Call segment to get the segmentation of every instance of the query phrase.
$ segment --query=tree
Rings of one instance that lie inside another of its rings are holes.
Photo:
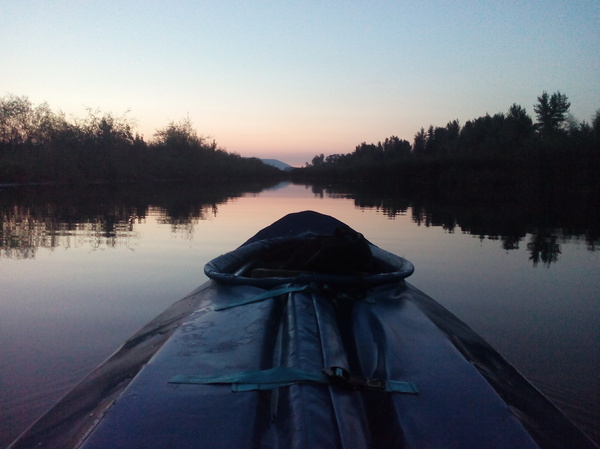
[[[447,123],[446,128],[436,128],[436,139],[438,142],[438,146],[440,146],[442,151],[446,153],[451,153],[456,151],[461,128],[458,120],[454,120]]]
[[[383,158],[383,145],[379,141],[377,145],[372,143],[368,145],[366,142],[362,142],[360,145],[356,146],[354,153],[353,153],[355,160],[357,159],[362,161],[362,163],[380,162]]]
[[[506,119],[516,124],[518,124],[523,127],[523,131],[530,132],[533,128],[533,122],[531,118],[527,113],[526,109],[515,103],[510,106]]]
[[[515,103],[509,108],[506,118],[506,123],[509,128],[508,132],[510,137],[515,143],[531,135],[534,130],[533,119],[527,114],[526,109]]]
[[[437,143],[439,139],[435,139],[441,137],[439,131],[436,135],[436,129],[431,124],[427,132],[426,138],[425,151],[428,155],[436,152],[438,146]]]
[[[26,96],[19,97],[15,95],[8,95],[0,100],[0,142],[4,143],[21,144],[28,140],[31,124],[33,112],[32,104]]]
[[[413,148],[413,152],[416,154],[422,154],[425,150],[425,148],[427,140],[427,136],[425,131],[423,127],[416,133],[414,137]]]
[[[592,128],[596,137],[600,140],[600,109],[597,109],[592,119]]]
[[[447,136],[450,142],[452,142],[459,138],[460,130],[460,125],[459,121],[455,119],[447,124],[446,128],[448,132]]]
[[[324,154],[322,153],[319,155],[315,155],[312,160],[312,165],[314,166],[318,166],[323,165],[325,158]]]
[[[550,96],[545,90],[537,99],[538,103],[534,106],[534,110],[537,116],[537,125],[539,130],[544,134],[549,135],[556,134],[561,128],[561,126],[567,118],[567,114],[570,107],[570,103],[566,95],[562,94],[558,91],[554,93]]]
[[[198,135],[189,118],[185,118],[177,122],[172,121],[164,128],[157,130],[154,135],[154,144],[161,145],[175,149],[187,149],[191,147],[196,148],[205,146],[205,138]]]
[[[384,157],[388,159],[394,159],[403,156],[409,155],[411,150],[411,146],[409,142],[396,136],[392,136],[385,139],[383,145],[383,149]]]
[[[333,155],[328,155],[325,159],[325,163],[328,164],[332,165],[339,164],[344,160],[345,156],[341,154],[331,154]]]

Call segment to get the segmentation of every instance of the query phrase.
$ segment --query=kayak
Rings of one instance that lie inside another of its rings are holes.
[[[256,234],[238,248],[207,263],[203,270],[210,280],[173,305],[125,342],[122,346],[17,439],[9,448],[372,448],[592,448],[598,447],[486,342],[449,311],[405,280],[414,272],[413,264],[370,243],[364,236],[332,217],[309,211],[289,214]]]

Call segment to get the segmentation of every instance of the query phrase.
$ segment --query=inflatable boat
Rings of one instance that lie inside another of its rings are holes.
[[[595,448],[592,442],[485,341],[433,299],[404,281],[414,270],[412,263],[371,244],[365,237],[332,217],[308,211],[289,215],[268,226],[238,248],[209,262],[204,269],[210,280],[145,326],[14,442],[11,448],[128,448],[349,448]]]

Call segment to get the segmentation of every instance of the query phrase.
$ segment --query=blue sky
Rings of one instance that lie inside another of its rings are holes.
[[[376,142],[394,134],[410,141],[421,127],[442,126],[456,118],[463,123],[488,113],[506,112],[513,102],[521,105],[534,117],[533,105],[542,91],[560,91],[569,97],[574,118],[589,122],[600,105],[600,0],[494,1],[180,1],[54,1],[0,0],[0,94],[27,95],[35,105],[46,100],[52,108],[80,118],[85,116],[87,107],[119,115],[127,111],[138,122],[137,130],[149,140],[157,129],[188,116],[200,134],[212,136],[222,147],[245,156],[273,157],[300,166],[318,153],[348,153],[361,141]]]

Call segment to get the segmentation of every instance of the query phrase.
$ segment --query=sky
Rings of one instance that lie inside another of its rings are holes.
[[[310,1],[230,1],[72,0],[56,1],[0,0],[0,96],[11,94],[28,97],[35,106],[46,101],[52,109],[74,117],[85,117],[87,108],[128,117],[137,124],[136,131],[150,141],[156,130],[189,117],[199,134],[215,140],[225,150],[247,156],[274,158],[299,167],[317,154],[350,153],[360,142],[375,143],[393,135],[411,142],[421,127],[442,126],[457,118],[461,124],[489,113],[506,112],[513,103],[521,105],[534,118],[533,106],[543,91],[565,93],[571,102],[570,112],[578,122],[590,120],[600,105],[600,0],[406,1]]]

